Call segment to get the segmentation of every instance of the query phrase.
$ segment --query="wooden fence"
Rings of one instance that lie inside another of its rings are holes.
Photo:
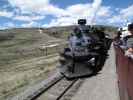
[[[66,43],[61,43],[59,44],[57,43],[49,45],[44,45],[40,46],[39,50],[42,52],[44,52],[42,53],[46,56],[50,54],[57,53],[58,53],[64,50],[64,48],[68,46],[68,45],[67,41]]]

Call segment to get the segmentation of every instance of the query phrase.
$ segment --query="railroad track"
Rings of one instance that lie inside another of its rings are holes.
[[[45,90],[46,91],[42,91],[42,93],[41,93],[32,99],[30,100],[61,100],[62,98],[68,90],[72,88],[72,86],[79,80],[77,79],[70,81],[69,82],[66,78],[62,77],[58,82],[56,82]]]
[[[80,85],[84,80],[83,78],[83,80],[77,79],[72,80],[68,80],[63,76],[60,74],[55,75],[57,76],[52,75],[55,77],[52,77],[47,80],[45,80],[41,83],[35,86],[33,86],[28,89],[23,93],[20,94],[15,97],[14,97],[11,99],[8,100],[63,100],[63,99],[68,93],[69,97],[70,95],[74,95],[75,92],[76,92]],[[72,90],[73,87],[75,87],[75,90],[74,89]],[[74,91],[74,92],[71,92],[71,90]]]

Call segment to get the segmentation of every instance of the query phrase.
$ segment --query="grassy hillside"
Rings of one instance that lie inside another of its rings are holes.
[[[57,43],[59,44],[64,42],[64,40],[63,39],[59,39],[48,35],[48,34],[43,33],[39,33],[38,29],[33,29],[28,28],[30,29],[12,29],[8,30],[0,31],[0,39],[1,37],[0,46],[0,100],[5,100],[6,98],[18,93],[20,91],[24,90],[26,87],[27,86],[35,83],[40,80],[42,80],[46,77],[50,70],[52,70],[56,68],[57,60],[58,62],[58,57],[56,48],[47,48],[47,57],[45,51],[45,50],[41,49],[42,46],[47,45],[45,46]]]
[[[7,37],[7,40],[6,37],[5,39],[6,35],[2,41],[0,41],[0,66],[10,63],[15,60],[23,59],[27,57],[40,56],[42,55],[40,54],[39,53],[39,46],[44,45],[42,44],[47,44],[51,42],[52,44],[52,41],[56,41],[57,42],[62,40],[60,39],[58,39],[54,37],[52,37],[44,33],[38,33],[40,32],[36,29],[14,29],[10,30],[6,30],[7,34],[6,33]],[[12,34],[13,32],[13,36],[9,39],[10,34]],[[0,33],[0,34],[4,34],[2,33]]]
[[[56,27],[48,28],[44,29],[42,28],[43,31],[49,35],[52,36],[57,37],[55,38],[67,39],[68,36],[72,33],[73,33],[73,29],[77,26],[67,26],[63,27]],[[104,29],[104,32],[111,35],[111,36],[116,32],[117,28],[112,26],[108,26],[98,25],[94,25],[96,26],[92,26],[97,29],[102,29],[100,28]]]

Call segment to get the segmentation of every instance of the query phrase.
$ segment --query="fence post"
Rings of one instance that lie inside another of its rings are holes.
[[[47,46],[46,48],[46,57],[47,55]]]

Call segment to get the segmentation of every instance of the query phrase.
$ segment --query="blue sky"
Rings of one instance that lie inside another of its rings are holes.
[[[132,22],[133,20],[133,1],[131,0],[0,0],[0,29],[4,28],[23,27],[46,27],[59,26],[63,26],[77,24],[77,19],[82,18],[86,18],[88,22],[88,24],[96,24],[111,25],[122,26],[126,24],[127,21]]]

